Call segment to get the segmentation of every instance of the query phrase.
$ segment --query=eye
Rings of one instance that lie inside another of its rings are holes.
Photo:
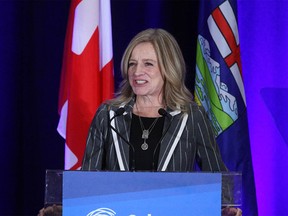
[[[144,62],[145,66],[153,66],[153,63],[149,62],[145,62],[145,64]]]
[[[137,64],[134,62],[129,62],[128,64],[128,68],[135,66]]]

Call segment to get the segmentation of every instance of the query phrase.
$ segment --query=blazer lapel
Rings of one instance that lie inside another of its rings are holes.
[[[164,137],[161,143],[159,157],[158,166],[157,171],[166,171],[166,170],[175,150],[178,144],[187,122],[188,116],[187,114],[181,114],[180,111],[175,111],[170,113],[172,116],[171,123],[170,127],[164,136]],[[165,122],[165,127],[169,127],[169,123],[166,123],[166,122],[170,120],[166,119]]]

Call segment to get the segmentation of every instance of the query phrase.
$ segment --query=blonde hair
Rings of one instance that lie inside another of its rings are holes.
[[[163,94],[164,100],[167,106],[173,110],[180,109],[186,113],[188,105],[192,100],[192,95],[185,85],[186,65],[182,53],[178,44],[174,37],[169,33],[162,29],[147,29],[137,34],[130,42],[123,55],[121,63],[121,71],[123,79],[120,87],[120,91],[117,93],[117,97],[110,102],[116,104],[121,104],[130,100],[135,96],[131,86],[130,86],[128,78],[128,63],[132,52],[135,47],[139,44],[144,42],[148,42],[152,44],[155,50],[160,69],[164,80]]]

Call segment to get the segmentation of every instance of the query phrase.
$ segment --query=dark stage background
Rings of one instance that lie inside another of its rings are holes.
[[[43,206],[44,200],[45,169],[64,169],[64,141],[56,131],[59,116],[57,112],[58,98],[64,43],[70,0],[0,0],[0,146],[1,173],[0,188],[0,215],[36,215]],[[281,216],[287,215],[288,207],[286,203],[288,190],[288,175],[287,171],[288,157],[288,108],[287,50],[288,46],[288,0],[237,0],[238,10],[238,23],[241,48],[241,56],[246,97],[250,139],[259,216],[274,215]],[[111,0],[112,10],[112,20],[116,89],[120,81],[119,72],[121,56],[130,39],[138,32],[148,27],[161,27],[166,29],[174,35],[178,41],[184,54],[188,69],[188,86],[192,91],[194,82],[195,50],[199,1],[203,0]]]
[[[1,121],[0,128],[0,142],[1,146],[0,157],[2,166],[0,182],[1,188],[0,215],[36,215],[43,206],[44,201],[45,169],[64,169],[64,141],[56,131],[59,116],[57,112],[58,95],[64,42],[70,1],[66,0],[26,0],[2,0],[0,10],[1,17],[0,22],[0,45],[1,49],[0,64],[0,116]],[[122,54],[129,41],[137,32],[149,27],[161,27],[171,32],[177,39],[182,49],[187,63],[188,73],[188,87],[193,90],[195,61],[195,49],[197,28],[198,6],[198,1],[168,1],[111,0],[115,78],[115,89],[121,81],[119,68]]]

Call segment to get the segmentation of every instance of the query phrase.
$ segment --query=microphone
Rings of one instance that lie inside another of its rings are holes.
[[[115,118],[119,116],[123,115],[124,111],[125,113],[125,108],[121,107],[122,108],[118,108],[115,112],[115,114],[110,120],[110,122]]]
[[[170,121],[172,117],[171,114],[168,113],[165,109],[161,108],[158,110],[158,112],[161,116],[166,117],[167,117]]]
[[[167,117],[169,121],[169,124],[165,131],[162,135],[155,148],[153,153],[153,157],[152,166],[153,170],[151,171],[157,171],[155,167],[155,163],[154,160],[156,152],[159,147],[159,146],[162,141],[164,137],[167,133],[172,123],[172,118],[171,114],[168,113],[165,109],[161,108],[158,111],[159,114],[164,117]]]
[[[121,107],[122,108],[118,108],[115,112],[115,114],[109,121],[109,126],[121,139],[129,145],[129,147],[131,147],[133,153],[132,156],[132,161],[131,170],[134,171],[135,171],[135,151],[134,146],[123,137],[111,124],[112,120],[116,118],[117,117],[122,116],[125,111],[125,108]]]

